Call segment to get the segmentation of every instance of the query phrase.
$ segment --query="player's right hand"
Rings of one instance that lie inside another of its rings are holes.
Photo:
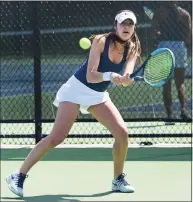
[[[117,85],[121,85],[122,84],[121,79],[122,76],[119,74],[113,72],[112,74],[111,72],[111,82]]]

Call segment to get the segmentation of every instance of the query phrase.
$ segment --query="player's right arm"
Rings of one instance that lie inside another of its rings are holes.
[[[97,35],[93,40],[93,42],[90,51],[88,62],[86,78],[88,83],[96,83],[103,82],[104,80],[104,74],[98,71],[98,68],[100,60],[101,53],[104,51],[105,41],[106,41],[106,37],[101,35]],[[120,84],[120,79],[121,75],[114,73],[110,73],[110,79],[113,83],[118,84]]]

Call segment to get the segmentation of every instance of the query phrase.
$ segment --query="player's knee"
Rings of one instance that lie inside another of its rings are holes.
[[[51,144],[54,148],[55,147],[63,142],[65,138],[65,136],[61,134],[59,135],[60,134],[56,135],[51,134],[50,137],[50,146]]]
[[[127,127],[120,127],[119,131],[116,136],[115,139],[115,141],[117,141],[123,144],[128,144],[128,131]]]

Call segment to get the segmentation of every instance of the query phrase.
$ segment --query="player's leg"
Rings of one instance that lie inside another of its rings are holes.
[[[29,170],[44,156],[53,148],[55,147],[62,142],[68,134],[78,114],[79,110],[79,105],[68,102],[63,102],[59,104],[59,105],[54,125],[50,135],[41,140],[33,149],[26,158],[18,172],[12,174],[7,177],[7,180],[9,188],[16,194],[20,196],[23,196],[23,184]]]
[[[169,119],[172,118],[172,108],[171,110],[172,105],[172,101],[171,88],[171,80],[170,80],[164,85],[163,86],[163,98],[164,104],[166,111],[167,115],[167,119],[168,117]]]
[[[125,181],[123,172],[125,159],[126,159],[128,147],[128,132],[127,127],[124,121],[119,112],[115,106],[110,100],[107,101],[98,105],[92,106],[87,110],[101,123],[111,132],[115,140],[112,151],[114,163],[114,177],[112,190],[118,190],[124,192],[133,192],[134,188]]]
[[[179,102],[180,100],[181,110],[181,118],[186,120],[187,119],[189,118],[186,112],[186,91],[184,82],[185,72],[185,68],[176,68],[175,71],[175,82],[178,94]]]

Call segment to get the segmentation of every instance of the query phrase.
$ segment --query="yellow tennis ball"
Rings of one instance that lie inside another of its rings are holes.
[[[91,42],[88,38],[84,37],[80,39],[79,44],[81,48],[86,50],[86,49],[90,48],[91,44]]]

